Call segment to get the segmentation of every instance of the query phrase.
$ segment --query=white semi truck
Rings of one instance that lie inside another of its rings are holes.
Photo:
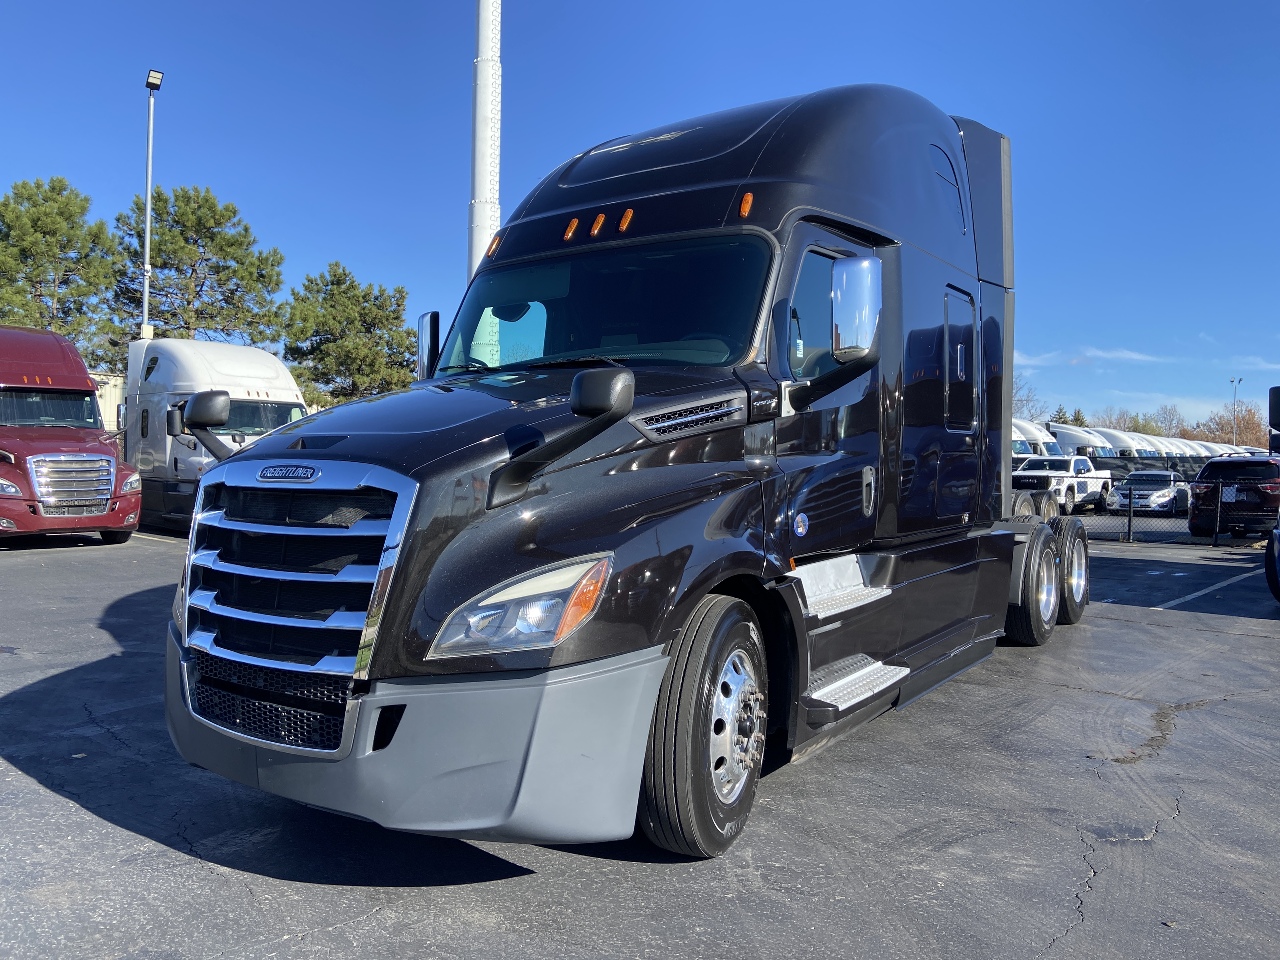
[[[237,450],[272,430],[307,415],[302,394],[285,365],[271,353],[257,348],[206,341],[166,338],[130,342],[125,402],[119,420],[125,431],[125,459],[137,468],[142,478],[142,522],[183,528],[190,522],[197,484],[204,471],[216,461],[189,432],[170,437],[166,432],[166,413],[198,392],[223,389],[231,395],[230,420],[216,431],[223,443]]]

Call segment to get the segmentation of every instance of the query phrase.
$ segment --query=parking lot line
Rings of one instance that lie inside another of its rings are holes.
[[[1181,604],[1198,598],[1202,596],[1250,577],[1263,573],[1263,569],[1257,569],[1233,577],[1198,591],[1153,608],[1164,610],[1171,609]]]
[[[135,532],[135,536],[139,538],[160,542],[179,545],[185,548],[187,544],[186,538],[180,538],[161,536],[139,532]]]

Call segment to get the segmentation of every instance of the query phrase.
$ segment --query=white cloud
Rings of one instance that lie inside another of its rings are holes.
[[[1096,359],[1117,360],[1140,362],[1170,362],[1172,358],[1149,355],[1122,348],[1103,350],[1089,346],[1084,351],[1085,356]]]
[[[1057,351],[1039,355],[1028,355],[1014,349],[1014,362],[1015,366],[1026,367],[1034,367],[1052,364],[1060,355]]]
[[[1280,371],[1280,362],[1269,361],[1257,356],[1249,356],[1241,357],[1237,356],[1232,358],[1228,366],[1234,369],[1265,371]]]
[[[1165,404],[1175,406],[1191,422],[1204,419],[1209,415],[1222,409],[1224,403],[1223,399],[1199,396],[1175,395],[1152,391],[1128,391],[1117,389],[1110,389],[1103,392],[1109,397],[1115,397],[1114,401],[1108,400],[1111,404],[1142,412],[1150,412]]]
[[[1208,343],[1212,344],[1217,345],[1218,341],[1211,336],[1203,332],[1198,333],[1198,338]]]

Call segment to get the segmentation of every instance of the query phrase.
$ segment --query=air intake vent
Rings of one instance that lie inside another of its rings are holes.
[[[745,398],[740,395],[734,394],[649,413],[633,418],[631,422],[650,440],[666,441],[704,433],[747,421]]]

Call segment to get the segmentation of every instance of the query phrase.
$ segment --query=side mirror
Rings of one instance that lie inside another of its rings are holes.
[[[186,401],[185,408],[181,413],[187,427],[215,428],[225,426],[230,417],[230,394],[224,390],[209,390],[194,395]]]
[[[184,421],[183,410],[178,407],[174,407],[167,410],[166,415],[166,432],[168,436],[173,437],[180,436],[184,431]]]
[[[572,383],[570,394],[570,406],[574,415],[591,418],[615,413],[619,420],[629,413],[634,403],[634,375],[630,370],[622,368],[603,368],[585,370],[577,374]]]
[[[127,403],[120,403],[116,405],[117,427],[118,430],[125,429],[127,422]]]
[[[1280,386],[1274,386],[1269,389],[1269,426],[1271,430],[1280,431]]]
[[[847,363],[865,357],[871,349],[878,325],[882,304],[882,262],[877,257],[842,258],[834,262],[832,277],[832,304],[833,310],[832,355],[839,363]]]
[[[440,347],[440,315],[438,311],[433,311],[419,315],[418,320],[418,362],[416,379],[423,380],[431,376],[439,357]]]
[[[210,432],[210,428],[225,426],[230,417],[230,394],[224,390],[210,390],[195,394],[183,403],[178,410],[171,410],[166,426],[170,429],[172,422],[171,414],[178,414],[178,423],[186,427],[219,463],[231,456],[236,451]]]

